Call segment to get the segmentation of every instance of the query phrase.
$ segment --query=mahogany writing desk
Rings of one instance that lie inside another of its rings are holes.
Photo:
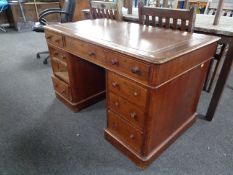
[[[150,163],[178,137],[183,132],[195,121],[196,115],[196,109],[209,63],[216,50],[218,37],[175,31],[143,26],[134,23],[120,22],[104,19],[88,20],[70,23],[55,25],[50,25],[45,28],[46,37],[50,52],[53,71],[52,78],[56,95],[64,103],[73,111],[77,111],[104,98],[106,93],[107,103],[107,127],[105,130],[105,138],[126,155],[141,168],[145,167]]]

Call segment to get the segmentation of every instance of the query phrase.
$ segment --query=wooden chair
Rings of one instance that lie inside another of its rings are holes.
[[[195,8],[190,9],[192,10],[174,9],[161,8],[153,7],[144,7],[143,3],[141,0],[138,5],[139,17],[139,22],[140,24],[151,25],[155,27],[160,27],[169,28],[175,30],[179,29],[182,31],[194,32],[193,31],[195,20],[195,16],[196,16],[195,12]],[[225,45],[220,43],[219,43],[213,60],[211,62],[207,74],[203,88],[206,92],[210,92],[212,88],[213,83],[215,79],[218,68],[219,69],[220,65],[220,61],[223,55],[225,49]],[[214,62],[215,60],[216,62],[215,67],[213,68]],[[212,68],[214,73],[211,73]],[[187,22],[188,20],[188,24],[187,26]]]
[[[193,32],[194,25],[196,16],[196,12],[195,8],[190,9],[192,10],[182,9],[176,9],[164,8],[152,7],[144,6],[144,3],[141,1],[139,1],[138,8],[139,19],[139,23],[143,25],[144,24],[148,26],[150,25],[156,27],[160,27],[169,28],[175,30],[179,30],[184,31]]]
[[[96,1],[90,1],[90,6],[91,18],[94,19],[101,18],[105,18],[117,20],[121,20],[122,19],[121,6],[122,8],[121,4],[120,4],[116,2],[112,2]]]

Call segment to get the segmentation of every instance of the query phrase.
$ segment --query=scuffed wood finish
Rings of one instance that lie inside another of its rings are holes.
[[[196,11],[195,8],[190,9],[192,10],[181,9],[161,8],[144,6],[144,5],[143,1],[139,1],[138,8],[139,22],[140,24],[144,24],[148,26],[151,25],[155,27],[157,26],[166,28],[170,28],[174,30],[180,29],[178,30],[192,32],[194,27],[196,15]]]
[[[106,80],[107,122],[107,127],[105,130],[105,138],[126,155],[137,165],[142,168],[146,167],[157,157],[181,134],[196,120],[196,109],[210,60],[214,54],[217,44],[218,37],[214,37],[184,32],[161,29],[123,22],[119,22],[112,20],[101,19],[83,21],[61,25],[46,26],[46,36],[50,35],[55,36],[47,40],[52,57],[52,64],[67,63],[60,67],[53,67],[55,77],[54,81],[56,94],[66,105],[75,107],[79,109],[101,99],[105,89],[105,82]],[[59,94],[65,88],[67,96]],[[106,76],[104,76],[104,68],[106,71]],[[55,38],[59,39],[58,45]],[[65,77],[66,73],[69,81]]]
[[[52,25],[46,26],[46,29],[49,29],[61,34],[62,35],[67,35],[75,39],[79,39],[95,45],[131,56],[134,58],[151,63],[163,63],[171,60],[203,47],[212,43],[220,39],[214,36],[209,36],[198,34],[193,33],[183,32],[168,30],[159,29],[151,27],[142,26],[134,23],[122,22],[113,20],[105,19],[98,19],[96,20],[87,20],[81,21],[74,23],[65,23],[57,25]]]

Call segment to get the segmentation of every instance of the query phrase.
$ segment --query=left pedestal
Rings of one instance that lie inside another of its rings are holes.
[[[47,33],[46,36],[48,43],[49,50],[50,54],[52,68],[53,70],[52,79],[55,91],[56,97],[61,101],[74,112],[78,111],[85,107],[97,102],[105,98],[105,70],[100,67],[93,64],[73,55],[62,50],[63,45],[63,41],[62,36],[59,36],[53,33]]]

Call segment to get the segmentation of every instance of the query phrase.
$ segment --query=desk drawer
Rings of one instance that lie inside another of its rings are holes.
[[[131,58],[130,56],[124,55],[120,53],[110,51],[108,52],[107,53],[106,62],[105,64],[112,69],[126,74],[130,76],[147,83],[149,82],[150,68],[151,66],[148,64],[142,63],[144,62],[137,61]]]
[[[64,46],[63,39],[63,37],[61,35],[50,32],[46,32],[45,35],[47,42],[52,44],[61,48]]]
[[[86,42],[80,40],[74,39],[67,37],[65,38],[66,44],[67,49],[71,51],[74,54],[85,59],[91,60],[95,62],[103,63],[106,56],[106,51],[102,48]]]
[[[61,95],[66,99],[70,101],[72,100],[71,96],[71,92],[69,87],[68,84],[67,84],[64,82],[60,80],[54,76],[52,76],[52,79],[55,91]]]
[[[134,128],[127,123],[118,116],[113,112],[109,110],[108,111],[108,130],[124,143],[139,153],[141,152],[142,140],[143,133],[138,130]]]
[[[67,63],[68,55],[69,54],[59,49],[51,47],[50,45],[49,47],[50,53],[50,57],[54,58],[53,59],[58,61],[61,62],[66,65]]]
[[[64,81],[69,84],[70,80],[69,82],[69,77],[67,65],[68,64],[64,63],[58,59],[54,57],[51,58],[51,63],[54,75],[55,75]]]
[[[135,83],[131,81],[130,81],[123,77],[109,71],[108,72],[108,90],[115,93],[116,94],[126,98],[131,102],[135,104],[140,106],[145,107],[147,98],[147,89],[138,85]]]
[[[109,108],[117,113],[119,113],[121,116],[122,117],[129,121],[131,124],[138,128],[142,130],[144,123],[145,113],[145,109],[143,108],[139,108],[138,106],[134,105],[126,100],[126,99],[120,97],[112,93],[109,93],[108,102]]]

